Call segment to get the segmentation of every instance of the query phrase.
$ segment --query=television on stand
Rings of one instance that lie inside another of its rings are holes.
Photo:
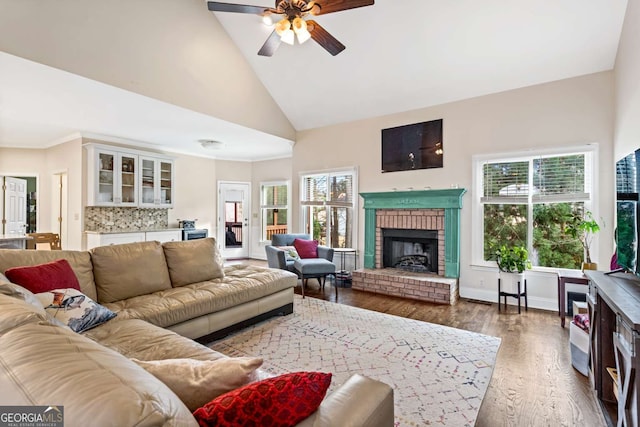
[[[638,247],[640,226],[638,207],[640,187],[638,169],[640,165],[640,149],[617,161],[616,166],[616,216],[617,220],[616,235],[616,248],[617,264],[627,271],[636,275],[640,275],[640,269],[638,259],[639,254]]]

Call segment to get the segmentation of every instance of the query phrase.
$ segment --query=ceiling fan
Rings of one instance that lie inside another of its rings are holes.
[[[275,8],[208,1],[208,9],[211,11],[255,14],[263,17],[263,22],[269,25],[273,24],[271,15],[284,15],[282,19],[275,24],[275,29],[258,52],[260,56],[272,56],[282,42],[293,45],[295,36],[300,44],[304,43],[310,38],[314,40],[334,56],[343,51],[346,47],[316,22],[315,20],[303,19],[309,15],[316,16],[361,7],[373,5],[374,0],[276,0]]]

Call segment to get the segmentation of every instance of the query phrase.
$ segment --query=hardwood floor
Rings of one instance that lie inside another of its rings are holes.
[[[476,426],[602,426],[606,425],[588,378],[582,375],[571,366],[569,339],[569,327],[561,328],[557,312],[531,309],[518,315],[516,307],[510,306],[499,314],[497,304],[461,300],[455,306],[440,305],[359,291],[348,288],[339,288],[337,300],[333,287],[328,280],[323,293],[315,280],[311,279],[305,289],[305,296],[317,298],[390,314],[453,327],[499,337],[502,339],[493,375],[478,416]],[[262,266],[258,260],[251,262]],[[300,294],[299,286],[294,290]]]

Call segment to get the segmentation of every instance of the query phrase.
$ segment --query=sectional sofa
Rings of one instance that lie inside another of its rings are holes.
[[[0,275],[0,405],[60,405],[64,407],[65,425],[172,426],[198,425],[184,398],[140,365],[144,362],[152,363],[174,360],[210,361],[231,359],[192,340],[276,314],[287,314],[293,310],[293,288],[298,280],[294,274],[281,270],[242,265],[223,268],[214,238],[197,241],[160,243],[146,242],[95,248],[91,251],[54,251],[0,250],[0,274],[14,267],[36,265],[60,259],[67,260],[78,280],[82,294],[116,313],[116,317],[79,334],[51,316],[38,296]],[[355,375],[324,399],[316,411],[297,425],[306,426],[389,426],[393,424],[393,390],[385,384],[359,375]],[[258,381],[272,375],[257,368],[246,381]]]

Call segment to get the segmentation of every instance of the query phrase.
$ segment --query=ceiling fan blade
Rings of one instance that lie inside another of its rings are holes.
[[[262,15],[266,11],[270,9],[268,7],[260,6],[255,6],[238,4],[224,3],[212,1],[208,1],[208,10],[218,12],[226,12],[245,13]]]
[[[319,0],[314,2],[312,2],[321,7],[315,9],[311,9],[313,15],[321,15],[356,8],[373,5],[375,0]]]
[[[316,22],[312,20],[307,20],[307,27],[312,39],[316,41],[319,44],[332,55],[334,56],[338,54],[344,50],[345,46],[329,33],[322,27]]]
[[[271,57],[275,52],[280,45],[281,41],[281,37],[277,33],[275,29],[267,39],[264,44],[259,51],[257,55]]]

